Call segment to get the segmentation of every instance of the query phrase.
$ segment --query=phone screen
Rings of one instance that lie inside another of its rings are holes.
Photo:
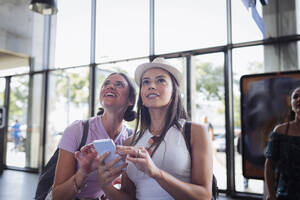
[[[110,153],[107,158],[106,158],[104,162],[107,163],[113,160],[118,157],[119,157],[119,155],[115,153],[116,149],[115,143],[114,143],[112,139],[99,139],[101,140],[97,140],[93,141],[93,144],[95,148],[99,155],[101,155],[106,152],[110,152]],[[119,161],[119,162],[114,165],[114,167],[116,167],[122,165],[124,161],[122,160]]]

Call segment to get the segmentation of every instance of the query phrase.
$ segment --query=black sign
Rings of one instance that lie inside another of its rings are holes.
[[[4,107],[0,107],[0,128],[3,128],[5,124],[5,108]]]

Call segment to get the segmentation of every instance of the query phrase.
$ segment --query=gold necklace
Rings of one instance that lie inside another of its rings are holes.
[[[151,129],[151,126],[149,129],[151,133],[155,135],[159,135],[161,132],[162,128],[161,128],[157,130]]]

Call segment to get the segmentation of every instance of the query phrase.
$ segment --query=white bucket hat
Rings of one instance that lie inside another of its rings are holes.
[[[175,78],[179,85],[180,87],[181,85],[183,80],[181,72],[177,69],[166,62],[164,58],[160,57],[156,57],[152,62],[142,64],[137,67],[135,71],[135,80],[138,86],[140,85],[140,81],[143,74],[143,73],[149,69],[154,68],[160,68],[172,74]]]

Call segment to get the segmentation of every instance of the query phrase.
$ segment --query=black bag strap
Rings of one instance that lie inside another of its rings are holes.
[[[190,143],[191,139],[191,122],[187,121],[186,121],[184,126],[184,130],[187,146],[188,150],[189,150],[191,156],[192,149],[191,151],[191,141]]]
[[[83,120],[82,125],[83,123],[83,133],[82,137],[81,142],[77,150],[80,151],[81,147],[83,147],[86,143],[88,133],[89,129],[89,120]]]

